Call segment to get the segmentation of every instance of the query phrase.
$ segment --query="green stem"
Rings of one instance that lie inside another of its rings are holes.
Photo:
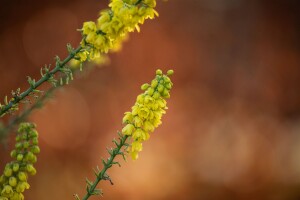
[[[56,88],[57,87],[52,87],[47,91],[46,91],[44,95],[37,100],[31,107],[27,109],[18,116],[16,117],[11,121],[9,123],[6,127],[1,130],[0,131],[0,142],[4,140],[7,136],[10,131],[19,123],[25,120],[32,112],[32,111],[41,107],[46,99],[53,93]]]
[[[1,116],[11,109],[13,106],[17,104],[24,99],[37,88],[42,84],[47,81],[62,68],[72,59],[76,56],[75,55],[83,48],[80,46],[72,52],[61,62],[53,69],[48,73],[44,76],[39,79],[34,85],[30,86],[27,90],[22,93],[16,98],[8,103],[7,105],[3,106],[0,112],[0,116]]]
[[[110,180],[108,176],[107,177],[106,172],[113,164],[117,164],[115,163],[114,162],[114,158],[122,153],[121,151],[122,147],[124,147],[129,136],[122,136],[120,139],[120,143],[115,145],[117,147],[112,150],[110,155],[111,155],[107,160],[107,162],[103,162],[103,168],[97,175],[96,179],[88,189],[86,194],[82,199],[82,200],[86,200],[90,198],[94,193],[96,189],[97,186],[101,180]]]

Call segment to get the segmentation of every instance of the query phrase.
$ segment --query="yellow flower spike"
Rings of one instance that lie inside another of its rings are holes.
[[[165,98],[170,97],[169,93],[172,86],[172,83],[168,76],[164,75],[161,70],[157,70],[155,79],[151,81],[151,85],[146,83],[141,86],[141,88],[144,92],[138,96],[135,104],[132,108],[132,112],[126,112],[122,122],[126,124],[122,131],[123,134],[130,136],[133,140],[131,145],[130,152],[132,159],[138,159],[138,154],[142,149],[142,142],[148,140],[150,137],[149,132],[153,132],[162,122],[161,121],[162,115],[166,113],[167,108]],[[165,87],[166,82],[169,82],[170,86],[169,89]],[[173,74],[173,71],[168,70],[168,74]],[[133,120],[127,120],[128,118]]]
[[[143,24],[145,19],[152,19],[159,14],[153,8],[157,5],[155,0],[140,1],[130,0],[111,0],[108,10],[101,11],[97,23],[93,22],[84,22],[82,30],[83,40],[80,45],[87,50],[92,54],[102,52],[106,53],[110,50],[117,50],[121,48],[121,44],[126,37],[124,37],[128,32],[132,32],[136,30],[139,32],[140,30],[139,24]],[[105,39],[98,38],[100,34]]]

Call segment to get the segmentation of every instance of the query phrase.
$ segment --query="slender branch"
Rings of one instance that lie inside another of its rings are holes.
[[[27,119],[27,118],[34,110],[39,108],[42,106],[46,99],[48,99],[50,95],[54,92],[57,87],[51,87],[50,89],[46,91],[44,95],[37,100],[32,106],[24,111],[18,116],[11,120],[7,126],[1,130],[0,131],[0,141],[7,137],[8,133],[10,133],[13,128],[19,123]]]
[[[82,198],[82,200],[86,200],[90,198],[93,195],[98,194],[96,193],[97,189],[96,188],[100,181],[103,180],[108,180],[112,183],[111,179],[110,178],[106,173],[107,170],[115,164],[119,164],[116,162],[114,162],[115,157],[118,155],[123,155],[124,157],[124,153],[122,152],[121,151],[122,147],[126,146],[126,140],[127,140],[129,136],[126,136],[120,135],[120,141],[118,144],[115,140],[116,147],[113,149],[109,151],[110,155],[106,163],[103,159],[103,168],[100,172],[96,173],[96,180],[87,187],[87,191],[86,195]]]
[[[3,106],[1,110],[0,111],[0,116],[1,116],[11,109],[13,106],[17,104],[24,99],[37,88],[42,84],[47,81],[55,74],[63,68],[70,60],[74,58],[76,54],[82,50],[82,48],[80,45],[78,48],[73,51],[62,61],[57,64],[54,69],[53,69],[42,77],[36,82],[32,85],[25,91],[18,96],[13,99],[15,100],[10,101],[7,105]]]

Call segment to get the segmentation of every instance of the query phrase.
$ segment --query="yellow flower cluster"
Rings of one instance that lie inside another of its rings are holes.
[[[30,123],[21,123],[18,130],[18,134],[16,138],[16,143],[15,148],[11,153],[11,157],[16,160],[6,165],[3,173],[0,177],[0,200],[23,200],[24,198],[23,193],[25,189],[29,189],[30,186],[27,181],[28,174],[32,175],[36,174],[36,169],[32,166],[37,160],[36,154],[40,153],[40,149],[38,146],[38,134],[35,129],[35,125]]]
[[[81,30],[82,31],[83,39],[81,43],[83,50],[76,55],[77,60],[83,62],[88,59],[93,60],[100,56],[100,53],[106,53],[110,50],[119,49],[122,41],[126,38],[128,32],[133,32],[135,29],[140,32],[139,24],[143,24],[146,19],[152,19],[156,16],[158,16],[158,14],[154,9],[156,5],[156,0],[111,0],[109,7],[111,8],[100,12],[100,17],[98,18],[96,23],[92,21],[84,22],[83,26]]]
[[[123,134],[132,137],[133,141],[131,145],[130,152],[132,159],[136,160],[138,157],[138,152],[142,151],[142,142],[148,140],[150,136],[149,133],[154,131],[162,122],[161,121],[162,116],[167,108],[165,99],[170,97],[170,89],[172,88],[173,84],[170,79],[169,76],[173,74],[173,70],[169,70],[165,76],[161,70],[156,70],[156,79],[152,80],[151,84],[145,84],[140,88],[145,91],[138,96],[135,104],[132,108],[132,112],[126,112],[123,121],[125,125],[122,131]]]

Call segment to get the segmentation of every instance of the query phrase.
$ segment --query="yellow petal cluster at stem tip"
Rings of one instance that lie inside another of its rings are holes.
[[[75,59],[81,62],[83,62],[88,59],[93,60],[98,58],[102,53],[106,53],[110,50],[116,50],[120,49],[122,41],[126,39],[129,32],[133,32],[135,30],[140,31],[139,25],[144,23],[145,19],[152,19],[159,14],[154,9],[156,5],[156,0],[111,0],[109,5],[109,9],[101,11],[99,17],[96,22],[90,21],[84,22],[81,30],[83,37],[81,44],[84,53],[86,51],[85,55],[81,55],[80,56],[81,52],[76,55]]]
[[[17,136],[16,137],[16,143],[15,148],[11,153],[11,157],[16,160],[6,164],[3,174],[0,177],[0,200],[24,200],[24,196],[22,193],[31,186],[27,183],[28,175],[32,175],[36,174],[36,169],[31,165],[37,161],[36,155],[40,152],[38,145],[38,134],[35,129],[35,125],[30,123],[21,123],[19,127]]]
[[[155,79],[149,84],[144,84],[140,87],[144,92],[138,96],[135,104],[132,108],[132,112],[126,112],[123,121],[124,127],[122,130],[122,134],[126,135],[131,137],[133,141],[131,145],[130,152],[132,159],[136,160],[138,158],[138,154],[142,149],[142,143],[150,138],[150,133],[162,123],[161,121],[162,115],[166,113],[167,108],[165,99],[170,97],[170,91],[173,85],[169,77],[175,72],[173,70],[169,70],[165,76],[161,70],[157,70]]]

